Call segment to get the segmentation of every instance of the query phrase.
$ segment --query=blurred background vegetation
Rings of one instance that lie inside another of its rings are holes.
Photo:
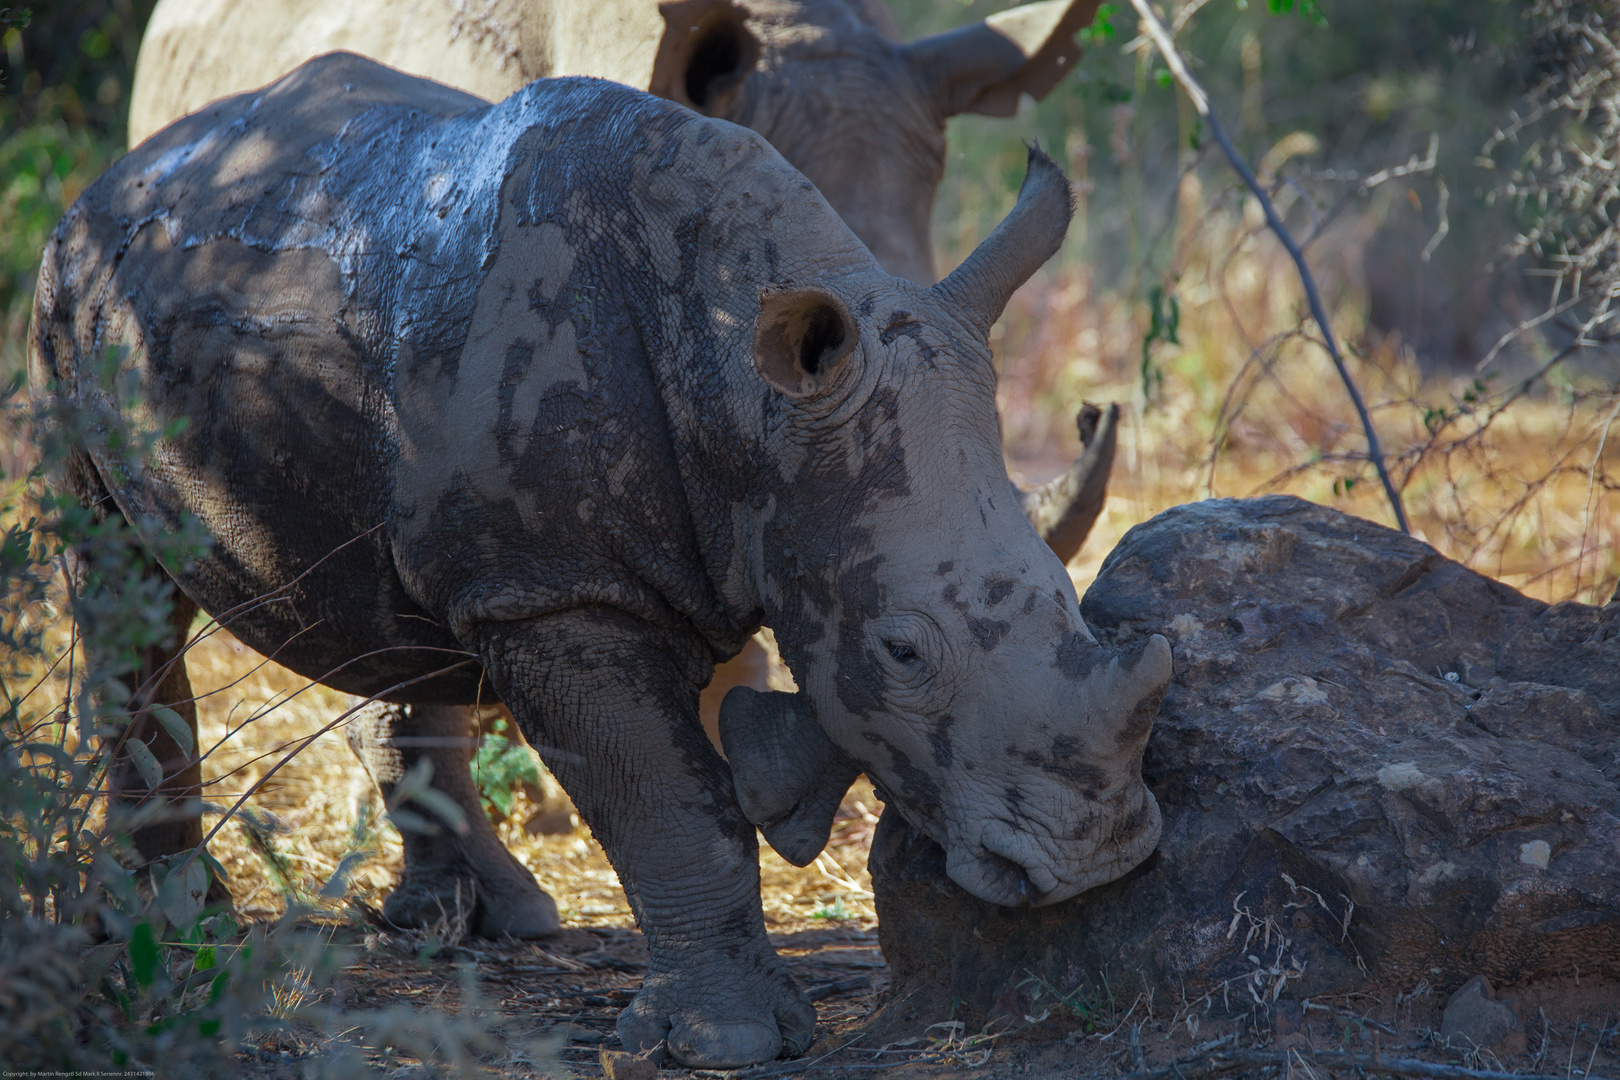
[[[1602,332],[1588,332],[1580,349],[1564,351],[1607,300],[1613,234],[1607,223],[1616,133],[1603,125],[1620,71],[1603,59],[1620,23],[1615,0],[1160,0],[1159,7],[1234,137],[1303,241],[1386,442],[1417,531],[1447,554],[1551,598],[1605,599],[1619,573],[1607,430],[1620,370]],[[955,265],[1012,205],[1024,169],[1024,140],[1039,142],[1066,163],[1082,197],[1064,252],[1017,299],[992,336],[1001,369],[1000,405],[1014,478],[1041,480],[1079,448],[1071,417],[1080,397],[1127,402],[1130,415],[1110,509],[1075,576],[1083,587],[1112,536],[1165,506],[1203,496],[1287,490],[1386,522],[1390,515],[1372,489],[1364,441],[1304,318],[1298,281],[1157,53],[1140,39],[1131,6],[1105,3],[1076,71],[1039,104],[1026,99],[1014,119],[962,116],[949,121],[950,157],[934,214],[939,269]],[[50,0],[7,8],[0,55],[0,376],[20,372],[37,254],[62,209],[118,154],[141,31],[155,0]],[[905,39],[949,29],[1008,5],[1006,0],[888,0]]]
[[[9,377],[24,367],[23,346],[39,253],[62,213],[123,149],[128,100],[141,34],[156,0],[48,0],[44,3],[0,5],[0,376]]]

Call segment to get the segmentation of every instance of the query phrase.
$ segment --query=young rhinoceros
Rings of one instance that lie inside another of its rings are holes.
[[[31,378],[81,408],[118,408],[104,357],[117,346],[144,389],[137,424],[190,421],[143,464],[87,444],[69,482],[147,528],[197,515],[216,542],[194,565],[167,567],[185,593],[256,649],[346,692],[437,705],[501,697],[572,796],[614,863],[650,948],[649,974],[617,1025],[628,1049],[666,1046],[686,1066],[738,1066],[808,1047],[816,1018],[764,936],[751,809],[799,862],[826,840],[825,775],[863,770],[948,851],[953,876],[977,895],[1002,903],[1050,903],[1127,871],[1155,846],[1160,818],[1139,774],[1142,749],[1171,666],[1162,637],[1126,667],[1092,641],[1065,570],[1019,510],[1001,459],[987,331],[1013,289],[1058,248],[1069,217],[1069,189],[1055,165],[1036,152],[1015,212],[940,285],[925,288],[886,274],[811,185],[753,133],[607,81],[540,80],[494,107],[344,53],[174,125],[117,162],[72,208],[44,253],[31,342]],[[803,695],[738,695],[725,724],[738,750],[736,779],[697,724],[698,688],[766,620],[776,631]]]

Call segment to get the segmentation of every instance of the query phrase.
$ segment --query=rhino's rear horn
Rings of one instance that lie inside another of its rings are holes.
[[[858,341],[859,329],[842,300],[831,292],[813,286],[763,291],[755,327],[754,352],[756,366],[767,383],[786,396],[797,398],[815,396],[837,380]]]
[[[728,116],[741,86],[755,68],[760,54],[759,42],[746,25],[747,12],[730,0],[667,0],[658,6],[667,26],[655,58],[649,91],[711,116]]]
[[[808,703],[801,694],[756,691],[740,685],[726,694],[720,709],[720,738],[732,771],[738,802],[746,817],[758,826],[773,849],[795,866],[808,866],[825,847],[840,800],[859,773],[859,767],[835,747],[810,713]]]
[[[970,323],[986,332],[1001,314],[1013,292],[1061,247],[1072,213],[1072,192],[1061,170],[1038,146],[1030,145],[1028,167],[1015,208],[977,248],[951,274],[932,288],[937,296],[960,310]]]

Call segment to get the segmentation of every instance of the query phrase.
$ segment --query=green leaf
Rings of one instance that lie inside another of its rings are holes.
[[[189,758],[193,752],[195,744],[191,727],[177,712],[165,706],[157,705],[148,710],[175,742],[183,754]]]
[[[207,869],[200,860],[192,860],[183,872],[171,872],[160,888],[158,900],[160,907],[175,927],[183,932],[195,926],[201,912],[209,883]]]
[[[215,880],[225,882],[230,880],[230,876],[224,867],[208,850],[204,849],[200,854],[200,858],[206,865]]]
[[[136,924],[133,930],[129,946],[129,953],[134,976],[138,985],[143,988],[151,986],[158,961],[158,950],[151,925],[144,921]]]
[[[99,852],[94,856],[93,863],[94,871],[97,879],[110,894],[124,905],[125,909],[132,912],[138,908],[139,902],[132,873],[124,868],[110,855],[104,852]]]
[[[131,737],[127,742],[126,749],[140,776],[150,789],[155,789],[161,784],[163,777],[161,769],[156,759],[144,742]]]

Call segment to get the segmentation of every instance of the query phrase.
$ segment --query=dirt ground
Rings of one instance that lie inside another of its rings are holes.
[[[1297,1005],[1185,1009],[1165,1000],[1116,1000],[1104,992],[1036,1002],[1039,1013],[971,1032],[946,1015],[903,1023],[881,1012],[888,983],[865,864],[879,805],[863,780],[846,798],[825,856],[807,869],[794,868],[761,844],[762,896],[770,938],[819,1009],[818,1041],[806,1057],[730,1074],[739,1080],[784,1075],[964,1078],[1116,1076],[1177,1065],[1163,1076],[1208,1076],[1211,1062],[1225,1075],[1261,1075],[1260,1064],[1233,1068],[1233,1052],[1306,1054],[1269,1075],[1294,1079],[1330,1075],[1311,1050],[1383,1055],[1452,1067],[1568,1077],[1620,1075],[1620,986],[1568,979],[1527,989],[1506,989],[1526,1031],[1522,1051],[1455,1051],[1438,1046],[1441,996],[1425,984]],[[320,736],[280,767],[249,801],[261,814],[257,836],[233,819],[213,842],[241,914],[259,922],[278,919],[291,898],[310,903],[347,854],[370,853],[353,875],[350,903],[306,924],[344,957],[337,979],[298,1004],[327,1008],[335,1018],[351,1012],[486,1033],[477,1066],[501,1077],[601,1076],[601,1050],[617,1050],[613,1021],[645,972],[645,949],[612,868],[584,825],[556,834],[531,834],[523,824],[567,808],[549,786],[521,795],[497,829],[558,902],[566,929],[545,943],[496,942],[464,936],[450,921],[435,932],[390,932],[375,914],[400,865],[399,835],[378,819],[377,797],[337,730]],[[218,745],[206,761],[209,802],[225,806],[344,709],[350,699],[304,682],[221,633],[194,649],[189,666],[201,700],[203,747]],[[258,1037],[241,1059],[244,1077],[301,1077],[330,1050],[331,1034],[299,1023]],[[366,1056],[399,1080],[432,1074],[411,1052],[372,1047]],[[686,1071],[667,1066],[658,1075],[674,1077]]]

